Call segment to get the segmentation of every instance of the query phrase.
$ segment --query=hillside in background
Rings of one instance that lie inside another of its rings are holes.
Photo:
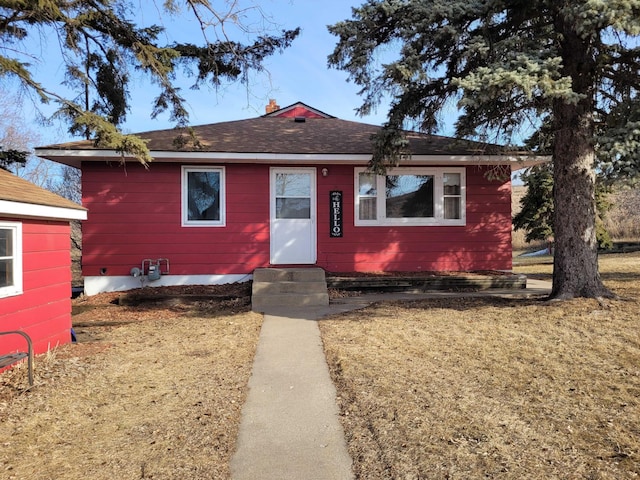
[[[611,236],[614,242],[636,242],[640,241],[640,189],[636,188],[625,188],[618,189],[609,196],[612,206],[605,219],[605,225]],[[524,240],[525,234],[522,230],[513,232],[513,248],[515,251],[520,250],[534,250],[538,248],[544,248],[543,242],[537,242],[533,244],[529,244]],[[521,208],[520,201],[526,193],[526,186],[522,185],[514,185],[512,188],[512,216],[519,212]]]
[[[512,235],[513,249],[514,251],[527,250],[536,250],[540,248],[544,248],[543,242],[527,243],[525,240],[525,233],[522,229],[517,231],[513,231]],[[511,205],[512,213],[512,217],[516,215],[521,209],[520,201],[526,195],[527,187],[523,185],[514,185],[512,188],[512,201]]]

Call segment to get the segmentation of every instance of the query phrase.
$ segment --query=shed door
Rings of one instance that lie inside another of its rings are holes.
[[[271,264],[316,264],[316,180],[314,168],[272,168],[270,182],[271,189],[270,200],[270,250]]]

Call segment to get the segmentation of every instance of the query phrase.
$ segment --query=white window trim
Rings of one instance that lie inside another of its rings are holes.
[[[6,222],[2,221],[0,224],[0,229],[7,229],[12,231],[14,250],[12,257],[13,257],[13,285],[2,287],[0,287],[0,298],[14,296],[23,294],[23,265],[22,244],[23,240],[22,233],[22,223],[18,222]],[[0,257],[1,258],[9,258],[7,257]]]
[[[354,222],[356,226],[466,226],[466,169],[462,167],[413,167],[409,168],[399,167],[388,172],[389,175],[430,175],[434,177],[434,218],[386,218],[385,175],[376,175],[376,183],[377,199],[376,204],[377,216],[376,220],[360,220],[359,215],[360,208],[359,181],[359,174],[368,172],[366,168],[354,168],[354,208]],[[445,173],[451,173],[460,174],[461,190],[460,198],[461,204],[461,219],[444,219],[444,193],[443,178]]]
[[[226,226],[226,181],[225,168],[221,166],[194,166],[182,166],[181,171],[181,225],[184,227],[222,227]],[[220,173],[220,220],[216,221],[200,220],[188,220],[188,192],[187,190],[188,186],[187,175],[191,172],[201,172],[204,171],[214,171]]]

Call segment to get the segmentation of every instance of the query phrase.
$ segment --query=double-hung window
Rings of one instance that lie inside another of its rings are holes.
[[[0,298],[10,296],[22,294],[23,290],[22,279],[22,224],[14,222],[0,222]]]
[[[182,226],[225,226],[225,171],[223,167],[194,167],[182,166]]]
[[[360,226],[369,225],[465,225],[466,220],[465,203],[465,168],[440,168],[416,167],[414,168],[398,168],[391,170],[385,175],[376,175],[364,169],[355,169],[355,189],[356,193],[355,224]]]

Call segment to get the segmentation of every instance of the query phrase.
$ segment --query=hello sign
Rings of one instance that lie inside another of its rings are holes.
[[[343,236],[343,225],[342,218],[343,208],[342,191],[330,191],[330,237],[335,238]]]

